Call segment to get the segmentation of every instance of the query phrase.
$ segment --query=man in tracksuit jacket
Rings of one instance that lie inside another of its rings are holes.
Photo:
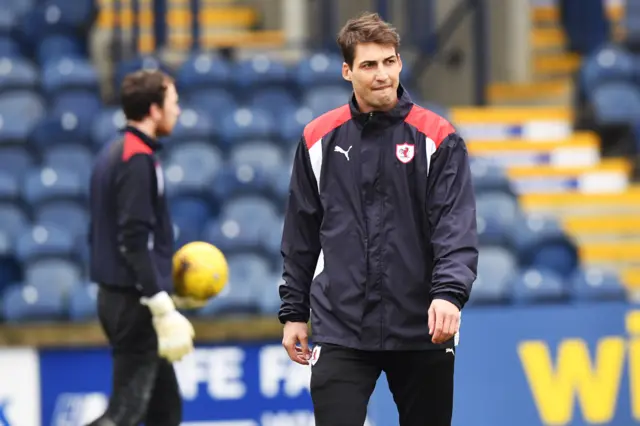
[[[373,13],[348,21],[337,39],[344,55],[343,77],[352,82],[354,93],[350,102],[319,117],[306,126],[294,160],[281,249],[284,259],[283,282],[279,289],[282,301],[279,318],[284,325],[283,343],[292,361],[312,365],[311,392],[317,426],[363,426],[368,402],[380,373],[384,370],[399,411],[400,426],[449,426],[452,419],[454,354],[462,306],[467,302],[477,271],[476,211],[467,151],[464,141],[445,119],[413,103],[399,81],[401,66],[396,32]],[[310,318],[315,346],[310,351],[306,328]]]
[[[175,309],[186,303],[172,293],[172,259],[174,252],[173,227],[165,196],[163,172],[156,154],[160,146],[157,138],[171,133],[180,111],[175,87],[169,76],[157,71],[139,71],[125,77],[121,91],[121,104],[128,123],[122,137],[105,146],[97,156],[91,179],[90,216],[90,273],[92,281],[99,284],[97,308],[99,319],[111,347],[113,358],[113,388],[107,410],[92,426],[133,426],[142,423],[161,426],[178,426],[182,420],[182,402],[172,362],[177,361],[193,349],[193,329],[189,321]]]

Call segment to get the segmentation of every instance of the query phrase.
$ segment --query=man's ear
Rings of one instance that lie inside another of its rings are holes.
[[[344,61],[342,68],[342,75],[344,79],[348,81],[352,81],[351,69],[350,69],[349,65],[345,62]]]

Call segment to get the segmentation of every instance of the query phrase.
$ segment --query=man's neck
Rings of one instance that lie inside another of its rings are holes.
[[[355,97],[358,106],[358,110],[362,113],[368,113],[376,111],[385,112],[392,110],[398,103],[399,99],[396,97],[393,102],[389,105],[385,107],[381,108],[375,108],[363,102],[361,98],[356,94]]]
[[[156,134],[155,127],[152,122],[146,121],[139,122],[131,121],[127,121],[127,125],[134,128],[144,134],[148,136],[149,138],[156,139]]]

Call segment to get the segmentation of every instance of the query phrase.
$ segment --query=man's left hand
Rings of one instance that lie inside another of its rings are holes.
[[[444,343],[453,337],[458,330],[460,317],[460,311],[455,305],[448,301],[441,299],[434,299],[432,302],[428,312],[428,319],[429,333],[432,337],[432,342],[436,344]]]

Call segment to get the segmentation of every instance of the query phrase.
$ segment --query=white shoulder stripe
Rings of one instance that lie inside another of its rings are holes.
[[[319,190],[320,183],[322,164],[323,159],[322,142],[322,138],[312,145],[312,146],[309,150],[309,154],[312,168]]]
[[[426,136],[426,141],[425,145],[427,164],[427,176],[428,176],[430,169],[431,156],[434,154],[437,148],[435,143],[431,138],[427,137]]]

